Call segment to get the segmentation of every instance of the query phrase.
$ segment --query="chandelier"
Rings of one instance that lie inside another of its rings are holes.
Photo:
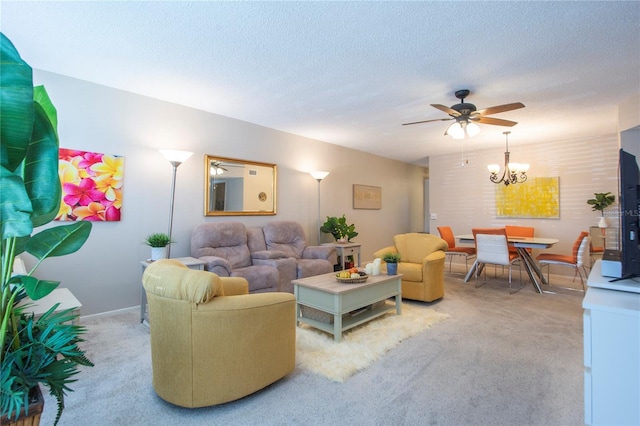
[[[510,153],[508,147],[508,136],[511,132],[507,131],[502,133],[506,136],[506,147],[504,165],[504,170],[501,177],[499,177],[500,166],[497,164],[492,164],[487,167],[490,173],[490,181],[497,184],[504,183],[506,187],[510,184],[522,183],[526,181],[527,177],[526,173],[529,168],[529,164],[525,163],[514,163],[509,161]]]

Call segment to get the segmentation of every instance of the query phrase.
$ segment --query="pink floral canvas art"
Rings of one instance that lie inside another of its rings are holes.
[[[62,198],[59,211],[56,220],[65,221],[120,221],[121,216],[124,163],[124,157],[120,156],[60,148],[59,153],[59,173],[62,189]]]

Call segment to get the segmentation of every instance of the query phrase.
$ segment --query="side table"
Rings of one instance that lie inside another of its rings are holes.
[[[335,247],[341,260],[341,269],[343,270],[347,269],[345,264],[347,256],[354,256],[354,261],[356,266],[360,268],[360,252],[361,244],[357,243],[346,243],[342,244],[336,243],[324,243],[323,246],[330,246]]]
[[[195,258],[191,257],[182,257],[180,258],[171,258],[182,263],[186,266],[191,269],[200,270],[204,270],[204,266],[205,262]],[[143,323],[146,321],[149,325],[149,319],[147,305],[147,299],[145,290],[141,282],[141,297],[140,318],[140,322]],[[142,266],[142,274],[145,270],[154,261],[146,260],[140,262]]]

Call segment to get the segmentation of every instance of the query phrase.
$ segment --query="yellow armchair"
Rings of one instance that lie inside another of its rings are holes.
[[[153,387],[161,398],[175,405],[192,408],[219,404],[238,399],[261,389],[285,376],[295,369],[295,298],[292,294],[279,292],[248,294],[248,283],[244,278],[220,277],[210,272],[191,270],[178,261],[167,259],[154,262],[144,272],[143,283],[149,302]]]
[[[398,264],[398,274],[402,274],[402,298],[431,302],[444,296],[444,274],[446,251],[448,247],[446,241],[434,235],[421,233],[408,233],[394,235],[394,245],[383,248],[374,253],[374,258],[383,258],[385,253],[400,253],[401,260]],[[383,263],[385,270],[387,265]]]

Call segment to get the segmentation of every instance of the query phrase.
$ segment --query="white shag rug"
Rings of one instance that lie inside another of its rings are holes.
[[[298,367],[308,370],[337,382],[343,382],[357,371],[365,369],[402,341],[421,332],[442,320],[449,318],[448,314],[441,313],[429,308],[402,303],[402,315],[396,315],[394,310],[378,318],[343,333],[342,342],[336,343],[333,336],[304,324],[296,329],[296,363]]]

